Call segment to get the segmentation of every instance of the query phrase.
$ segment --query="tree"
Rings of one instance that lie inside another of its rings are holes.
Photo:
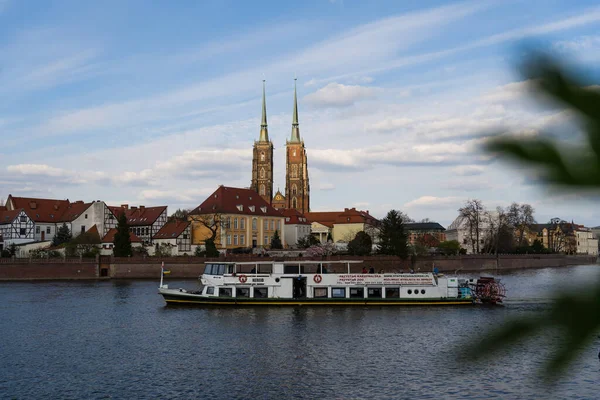
[[[390,210],[381,222],[379,237],[378,251],[380,254],[393,255],[406,259],[408,257],[407,240],[407,236],[404,230],[404,222],[403,218],[404,214],[396,210]]]
[[[534,208],[528,204],[523,204],[513,203],[507,208],[506,212],[509,224],[514,228],[516,236],[516,244],[519,248],[524,245],[525,233],[528,230],[536,223],[534,216]]]
[[[201,246],[197,246],[194,252],[194,256],[199,257],[205,257],[206,253],[206,251],[202,249],[202,247]]]
[[[155,250],[155,256],[158,257],[170,257],[172,254],[172,250],[170,244],[166,243],[161,243],[159,246],[157,243]]]
[[[434,236],[431,234],[427,233],[417,237],[416,241],[418,245],[422,246],[426,248],[431,248],[438,247],[440,241]]]
[[[309,234],[297,240],[297,246],[300,248],[308,248],[312,246],[315,246],[320,244],[319,240],[314,236],[311,234]]]
[[[66,243],[72,240],[72,235],[66,223],[63,223],[63,224],[57,231],[52,241],[52,246],[56,247],[64,243]]]
[[[355,255],[360,256],[369,255],[372,250],[372,241],[371,237],[367,233],[363,231],[358,231],[355,236],[348,244],[348,251],[350,255]]]
[[[279,236],[278,230],[275,230],[275,232],[271,242],[271,249],[281,249],[283,248],[280,237]]]
[[[438,246],[438,249],[442,254],[447,255],[458,255],[461,249],[460,243],[456,240],[450,240],[452,241],[448,241],[440,242]]]
[[[333,242],[333,240],[332,236],[331,231],[329,231],[327,237],[326,241],[329,242]]]
[[[205,240],[205,253],[206,257],[219,257],[220,254],[216,247],[214,240],[210,238],[209,238]]]
[[[461,217],[462,217],[466,220],[469,238],[469,240],[473,253],[478,254],[480,253],[480,249],[482,222],[484,212],[484,208],[481,200],[473,199],[467,201],[463,207],[458,210]]]
[[[216,212],[209,214],[198,214],[190,215],[193,221],[198,223],[208,230],[208,238],[204,240],[211,240],[214,246],[216,241],[219,230],[225,231],[229,226],[230,221],[220,213]]]
[[[118,218],[117,228],[117,232],[115,233],[113,246],[113,252],[116,257],[128,257],[132,255],[132,248],[129,227],[127,223],[127,219],[125,213],[121,213]]]
[[[186,209],[180,209],[178,208],[175,212],[168,217],[168,222],[172,222],[176,221],[187,220],[188,216],[191,211],[192,210]]]
[[[513,229],[509,224],[509,220],[507,212],[501,207],[497,207],[496,212],[484,212],[484,217],[488,227],[484,241],[484,245],[483,252],[491,254],[506,253],[512,253],[514,250],[514,238]]]
[[[486,150],[517,162],[522,167],[535,170],[544,182],[560,189],[565,189],[572,193],[577,190],[600,189],[600,100],[600,94],[595,87],[581,81],[573,74],[568,72],[557,62],[545,56],[538,55],[529,58],[524,67],[525,76],[537,91],[575,110],[584,120],[583,128],[587,142],[578,145],[575,140],[568,143],[555,141],[542,134],[530,137],[499,135],[486,143]],[[589,349],[589,345],[596,339],[600,324],[600,283],[588,288],[579,288],[575,293],[561,293],[554,300],[547,311],[535,317],[530,316],[506,322],[499,328],[486,335],[482,340],[474,340],[469,351],[461,352],[470,361],[491,357],[499,353],[503,353],[513,344],[542,331],[551,330],[557,333],[560,342],[555,346],[556,350],[544,365],[542,376],[549,382],[568,367],[584,349]]]

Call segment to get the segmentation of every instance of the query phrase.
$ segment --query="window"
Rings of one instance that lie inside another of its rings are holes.
[[[326,288],[314,288],[314,298],[327,298],[328,296],[328,289]]]
[[[264,228],[264,230],[268,230],[268,220],[265,219],[263,222]]]
[[[255,218],[253,219],[252,220],[252,230],[257,230],[257,219]]]
[[[297,186],[294,184],[292,187],[292,195],[296,195],[297,193]]]
[[[230,228],[231,226],[231,217],[227,217],[225,220],[224,227],[226,228]]]
[[[346,296],[346,289],[344,288],[332,288],[332,298],[345,298]]]
[[[265,169],[263,168],[261,168],[260,173],[260,178],[265,178]]]
[[[236,288],[236,297],[245,298],[249,298],[250,296],[250,288],[245,288],[240,287]]]
[[[259,194],[264,196],[265,194],[265,187],[264,185],[260,185],[260,187]]]
[[[238,245],[238,235],[234,235],[233,238],[233,243],[234,245]]]
[[[385,297],[388,298],[399,298],[400,296],[400,289],[399,287],[395,288],[389,287],[385,289]]]
[[[238,219],[236,216],[234,219],[234,229],[238,229]]]
[[[81,228],[81,234],[84,234],[86,232],[85,228],[86,227],[82,225]]]
[[[245,245],[245,235],[241,234],[243,235],[240,235],[240,245]]]
[[[298,167],[297,165],[293,165],[292,168],[292,178],[297,178],[298,174]]]
[[[239,211],[243,211],[243,205],[238,205],[236,206]]]
[[[412,290],[410,288],[407,292],[409,295],[412,294]]]
[[[245,229],[245,218],[241,218],[240,225],[241,229]]]
[[[219,297],[232,297],[232,288],[219,288]]]
[[[262,152],[260,154],[260,159],[261,161],[265,161],[265,154],[266,153]]]
[[[255,206],[249,206],[249,210],[252,212],[255,212]]]
[[[188,239],[188,234],[183,234],[183,239]]]
[[[263,245],[268,245],[269,243],[269,237],[270,236],[266,235],[265,234],[264,239]]]
[[[421,294],[425,294],[426,293],[425,289],[422,289],[421,292]]]
[[[27,217],[23,215],[21,216],[20,217],[20,222],[27,222]]]
[[[229,233],[227,236],[227,245],[231,245],[231,236]]]
[[[267,207],[265,206],[263,206],[260,208],[263,213],[266,213],[267,211]]]
[[[297,199],[294,197],[292,200],[292,208],[297,208]]]
[[[40,232],[40,226],[36,226],[36,233],[39,234]]]
[[[350,298],[364,298],[364,288],[350,288]]]
[[[267,298],[268,294],[268,288],[264,287],[254,287],[254,298]]]
[[[86,219],[88,219],[88,214],[85,214],[84,217]]]
[[[214,287],[207,287],[206,292],[207,295],[214,295]]]
[[[275,221],[273,220],[272,219],[270,223],[271,227],[271,230],[275,230]]]
[[[20,228],[20,236],[26,236],[26,228]]]
[[[293,156],[296,156],[296,149],[294,149],[293,152]]]
[[[367,297],[370,298],[381,298],[382,296],[382,289],[380,288],[368,288],[367,293]]]
[[[146,227],[146,235],[149,235],[150,233],[150,228],[148,227]]]
[[[46,229],[46,233],[49,234],[51,233],[51,228],[49,225]]]
[[[277,230],[280,231],[281,231],[281,222],[279,219],[277,222]]]

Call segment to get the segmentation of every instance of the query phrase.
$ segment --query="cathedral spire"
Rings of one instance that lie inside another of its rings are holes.
[[[292,127],[291,142],[300,142],[299,127],[298,118],[297,95],[296,84],[297,78],[294,78],[294,99],[293,118]]]
[[[267,142],[269,141],[267,125],[266,102],[265,85],[265,81],[263,78],[263,86],[262,109],[262,113],[261,126],[259,142]]]

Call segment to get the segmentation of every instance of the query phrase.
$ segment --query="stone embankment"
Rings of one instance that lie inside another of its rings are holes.
[[[171,272],[166,278],[195,279],[203,272],[205,261],[268,262],[281,259],[265,257],[247,256],[242,255],[210,259],[193,257],[151,258],[118,258],[102,256],[98,259],[0,259],[0,280],[51,280],[74,279],[159,279],[162,261]],[[431,271],[434,266],[441,272],[472,273],[482,271],[489,273],[530,268],[561,267],[573,265],[596,264],[598,259],[594,256],[546,255],[464,255],[445,257],[424,257],[406,261],[395,257],[383,256],[357,257],[347,256],[334,256],[316,259],[300,258],[285,260],[294,261],[320,261],[327,267],[329,272],[346,272],[346,265],[328,262],[344,260],[362,260],[363,264],[351,264],[351,272],[359,273],[364,265],[368,270],[372,266],[377,273],[382,270],[387,273],[400,272],[407,272],[412,268],[416,271]],[[247,265],[248,273],[252,267]]]

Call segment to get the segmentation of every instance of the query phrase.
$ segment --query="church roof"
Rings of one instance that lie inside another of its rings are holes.
[[[265,201],[256,191],[250,189],[246,189],[222,186],[222,185],[200,205],[190,212],[190,215],[201,215],[218,213],[225,214],[235,214],[265,216],[282,217],[282,214]]]

